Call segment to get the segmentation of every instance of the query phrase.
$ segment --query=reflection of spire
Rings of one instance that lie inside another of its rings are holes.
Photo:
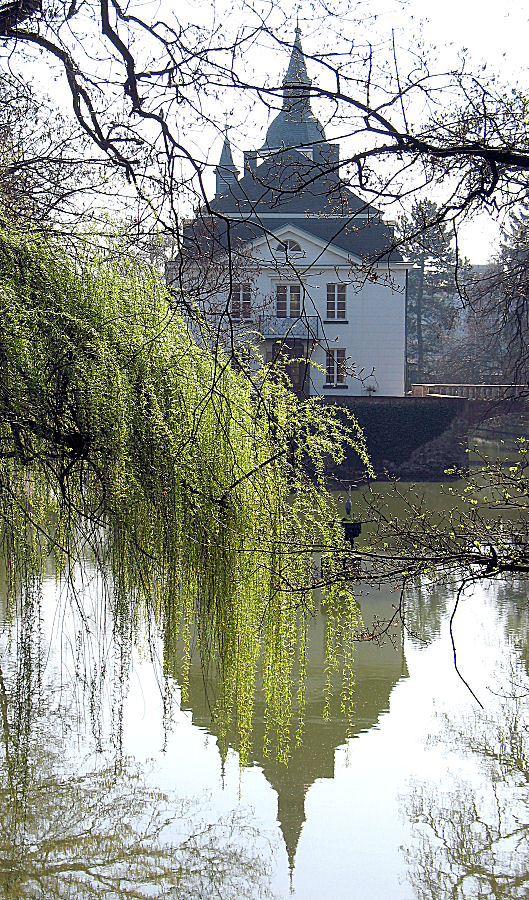
[[[293,877],[297,848],[302,829],[305,822],[305,812],[304,803],[307,786],[303,782],[298,785],[293,772],[294,761],[293,759],[286,770],[283,784],[279,779],[275,779],[268,769],[265,774],[276,790],[278,795],[278,819],[285,843],[288,859],[291,882]]]
[[[274,759],[273,749],[267,756],[262,754],[265,737],[265,701],[262,692],[255,697],[252,740],[252,761],[258,765],[278,797],[278,819],[285,843],[292,882],[296,851],[305,821],[305,798],[308,790],[317,780],[334,778],[335,750],[353,736],[373,728],[382,712],[388,710],[391,691],[401,677],[408,677],[405,661],[391,641],[380,647],[370,643],[360,644],[355,651],[355,704],[352,722],[348,722],[342,710],[342,699],[338,684],[329,699],[325,696],[326,644],[324,616],[316,615],[309,623],[306,688],[305,727],[301,746],[292,746],[288,766]],[[215,734],[216,727],[206,695],[206,686],[198,660],[193,660],[189,676],[189,705],[193,711],[193,723]],[[389,610],[393,597],[391,589],[382,588],[371,596],[366,593],[362,599],[362,614],[366,623],[379,616],[382,602]],[[229,733],[225,739],[230,746],[237,747],[238,735]],[[400,637],[398,633],[394,638],[398,648]]]
[[[233,161],[231,147],[228,136],[228,128],[226,123],[225,130],[224,141],[219,162],[215,169],[216,179],[216,195],[224,193],[229,190],[230,186],[236,183],[239,172]]]

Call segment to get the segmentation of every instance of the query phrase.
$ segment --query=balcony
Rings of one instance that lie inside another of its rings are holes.
[[[309,341],[316,340],[319,336],[319,316],[302,316],[298,318],[290,317],[282,317],[263,315],[257,318],[257,329],[265,339],[273,340],[282,338],[286,338]]]

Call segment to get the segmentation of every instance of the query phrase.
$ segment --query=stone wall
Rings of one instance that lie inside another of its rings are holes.
[[[353,413],[364,432],[373,467],[378,475],[385,473],[408,479],[437,480],[444,477],[444,470],[452,467],[465,468],[467,460],[466,448],[469,428],[499,413],[497,403],[446,397],[407,397],[402,398],[388,397],[370,397],[346,398],[333,404],[339,408],[346,408]],[[362,465],[356,454],[350,451],[341,467],[330,463],[328,469],[329,476],[340,481],[356,480],[362,473]]]

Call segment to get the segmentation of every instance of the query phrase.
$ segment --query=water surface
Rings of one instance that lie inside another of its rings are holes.
[[[39,658],[22,679],[15,665],[13,627],[24,644],[24,623],[4,625],[0,639],[2,741],[0,755],[0,896],[11,898],[277,897],[388,900],[525,897],[529,894],[528,582],[517,580],[475,585],[463,596],[454,624],[458,665],[481,706],[456,673],[448,622],[454,603],[455,584],[417,584],[407,593],[405,623],[393,628],[383,644],[359,643],[355,653],[354,717],[348,721],[338,693],[325,697],[325,620],[321,614],[310,620],[305,723],[302,745],[293,747],[288,767],[264,751],[264,701],[258,694],[249,766],[240,767],[233,736],[220,739],[218,722],[212,719],[216,686],[196,661],[191,668],[188,700],[182,705],[177,682],[164,687],[160,657],[154,665],[147,644],[134,655],[122,716],[115,686],[97,694],[90,673],[121,664],[104,621],[94,613],[89,643],[62,586],[49,577],[44,586]],[[392,616],[397,593],[388,585],[360,589],[359,600],[365,624]],[[97,585],[85,582],[82,587],[97,608]]]

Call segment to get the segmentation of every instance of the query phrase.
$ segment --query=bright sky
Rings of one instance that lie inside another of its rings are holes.
[[[500,3],[489,0],[446,0],[442,3],[411,1],[402,3],[401,33],[405,34],[413,29],[413,23],[419,23],[426,44],[434,44],[438,49],[439,58],[448,66],[465,47],[468,51],[468,58],[472,60],[474,71],[485,63],[488,76],[497,76],[502,83],[523,87],[528,82],[527,45],[529,34],[529,2],[525,0],[515,3],[510,0]],[[486,215],[481,215],[473,223],[463,227],[461,235],[461,250],[476,264],[485,262],[496,247],[499,233],[499,225]]]
[[[297,8],[303,31],[303,44],[308,54],[332,51],[338,42],[337,33],[343,38],[354,38],[356,48],[369,39],[375,45],[390,40],[393,28],[400,61],[404,69],[409,59],[406,52],[415,51],[432,59],[431,70],[446,71],[458,64],[461,54],[465,55],[469,69],[508,86],[523,85],[527,70],[527,39],[529,35],[529,0],[501,4],[483,0],[446,0],[442,3],[422,0],[339,0],[303,0],[299,4],[283,0],[235,0],[163,0],[155,5],[151,0],[132,0],[131,6],[148,19],[151,7],[155,18],[172,14],[197,24],[228,23],[228,28],[257,21],[255,9],[259,10],[266,23],[278,30],[285,42],[292,40]],[[238,166],[243,162],[240,150],[260,146],[266,130],[268,115],[265,105],[254,104],[252,109],[233,108],[233,99],[227,96],[224,106],[223,96],[214,108],[208,107],[204,112],[215,119],[217,126],[203,126],[185,133],[185,143],[196,147],[197,157],[209,162],[211,169],[207,183],[210,190],[214,189],[213,167],[219,159],[225,111],[229,114],[233,130],[231,134]],[[461,251],[475,263],[486,262],[499,235],[499,225],[487,216],[481,216],[461,230]],[[278,85],[286,68],[288,51],[269,40],[270,50],[255,46],[244,60],[244,71],[261,81],[269,75]],[[71,104],[61,75],[59,82],[50,82],[51,93]],[[315,64],[308,66],[315,81],[322,76]],[[329,7],[339,13],[338,17],[330,16],[326,11]],[[39,61],[39,81],[43,75],[42,65]]]

